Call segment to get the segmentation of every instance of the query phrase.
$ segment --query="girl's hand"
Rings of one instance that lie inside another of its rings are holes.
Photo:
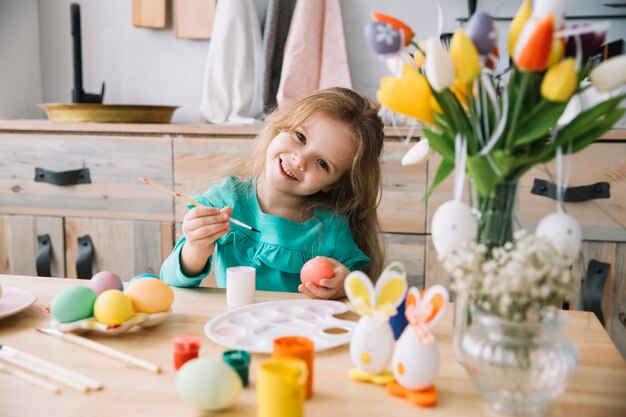
[[[181,252],[181,266],[186,275],[193,276],[198,275],[203,269],[209,257],[213,254],[214,250],[215,241],[227,233],[230,229],[230,225],[229,220],[232,213],[232,208],[228,207],[221,209],[203,206],[193,207],[185,216],[182,225],[182,231],[186,241]]]
[[[334,273],[333,277],[321,280],[319,287],[310,281],[305,284],[300,284],[298,291],[314,299],[334,299],[346,297],[344,286],[344,281],[349,272],[348,268],[339,262],[331,258],[324,258],[332,264]]]

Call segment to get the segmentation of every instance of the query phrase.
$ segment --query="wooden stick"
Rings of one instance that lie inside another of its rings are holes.
[[[103,388],[102,382],[96,380],[74,371],[38,357],[5,345],[0,345],[0,349],[7,354],[13,357],[29,362],[34,365],[51,370],[51,371],[66,377],[70,379],[74,379],[82,383],[93,390],[98,390]]]
[[[121,361],[147,370],[156,373],[160,373],[160,367],[157,365],[138,358],[83,337],[68,333],[63,333],[55,329],[36,327],[37,331],[47,334],[86,348]]]
[[[0,363],[0,371],[7,373],[32,384],[56,394],[60,393],[60,387],[54,384],[50,383],[43,379],[33,375],[29,374],[18,369],[13,368]]]
[[[60,383],[84,393],[88,392],[89,387],[77,381],[55,373],[48,369],[39,367],[26,361],[5,354],[0,351],[0,360],[1,360],[13,366],[29,371],[56,381]]]
[[[175,197],[180,198],[195,206],[205,206],[199,202],[188,197],[182,194],[169,189],[155,183],[148,179],[143,177],[139,177],[139,180],[163,192],[171,195]],[[255,232],[260,233],[260,231],[238,220],[231,217],[229,221],[237,225],[247,229]]]

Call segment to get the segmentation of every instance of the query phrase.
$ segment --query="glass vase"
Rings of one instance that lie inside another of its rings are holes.
[[[470,180],[470,204],[477,216],[478,228],[477,241],[486,245],[489,250],[502,246],[506,243],[513,240],[514,225],[518,198],[518,180],[503,181],[495,187],[489,195],[480,195],[474,183]],[[467,294],[456,293],[454,301],[453,330],[453,352],[458,363],[463,364],[463,357],[460,350],[461,339],[464,333],[472,323],[472,312]]]
[[[477,241],[483,243],[490,249],[502,246],[506,243],[513,240],[513,236],[515,216],[515,212],[517,208],[518,180],[502,181],[487,195],[482,195],[478,193],[475,186],[471,188],[476,191],[472,193],[472,199],[471,204],[476,212],[478,221],[478,230]]]
[[[520,416],[541,416],[545,414],[548,402],[561,394],[565,389],[570,377],[579,363],[579,354],[574,342],[563,332],[570,319],[564,315],[556,315],[541,322],[512,322],[477,310],[472,313],[473,322],[462,337],[460,345],[463,364],[475,385],[480,391],[488,405],[496,412]]]

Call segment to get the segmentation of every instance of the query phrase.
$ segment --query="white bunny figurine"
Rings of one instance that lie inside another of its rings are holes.
[[[392,371],[396,380],[401,386],[410,391],[417,391],[426,389],[433,384],[437,375],[439,363],[439,355],[437,342],[430,330],[439,320],[445,311],[448,300],[448,292],[442,285],[435,285],[427,289],[422,300],[419,290],[414,287],[410,288],[405,303],[405,314],[409,323],[401,335],[395,346],[392,359]]]
[[[396,313],[396,309],[402,301],[407,290],[406,273],[402,264],[392,263],[386,269],[376,283],[375,288],[367,275],[359,271],[354,271],[347,276],[344,282],[345,291],[355,311],[362,316],[353,331],[350,346],[351,357],[357,368],[367,374],[374,375],[385,371],[390,361],[395,341],[392,329],[389,323],[389,318]],[[399,266],[402,271],[392,270],[393,266]]]

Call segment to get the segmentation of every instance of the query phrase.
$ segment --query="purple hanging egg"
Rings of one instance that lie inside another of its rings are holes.
[[[402,49],[403,41],[401,34],[398,31],[388,24],[379,22],[369,22],[365,27],[364,33],[367,41],[377,54],[384,55],[396,54]]]
[[[488,55],[496,46],[497,38],[497,34],[493,19],[489,14],[482,12],[476,12],[469,20],[465,29],[465,33],[472,41],[476,47],[480,55]]]

